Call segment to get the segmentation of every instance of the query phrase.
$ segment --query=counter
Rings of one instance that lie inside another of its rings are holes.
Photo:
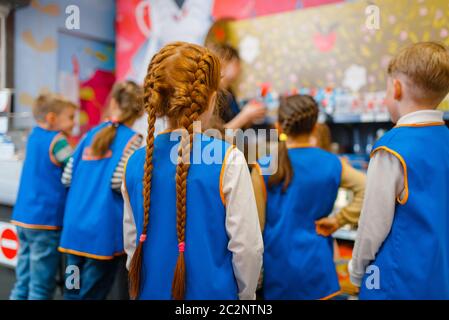
[[[22,160],[12,159],[10,160],[0,160],[0,205],[7,205],[12,206],[15,204],[19,183],[23,162]]]

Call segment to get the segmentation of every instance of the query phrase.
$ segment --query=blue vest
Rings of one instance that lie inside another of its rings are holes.
[[[445,125],[438,126],[408,127],[396,127],[383,136],[374,147],[373,152],[383,149],[397,155],[405,169],[405,194],[403,198],[398,200],[391,230],[372,263],[378,271],[380,289],[369,289],[374,282],[374,271],[364,277],[360,291],[360,299],[449,299],[449,130]]]
[[[55,131],[50,131],[36,126],[30,133],[27,144],[26,155],[22,171],[19,190],[12,217],[13,223],[20,226],[39,229],[57,229],[61,227],[63,217],[66,194],[66,189],[61,182],[62,168],[53,157],[52,152],[52,143],[59,132]]]
[[[100,159],[93,157],[90,153],[90,146],[95,134],[111,122],[106,122],[90,130],[80,144],[74,154],[72,181],[68,194],[64,218],[64,226],[61,237],[60,251],[97,259],[111,259],[115,255],[123,253],[123,200],[122,195],[112,190],[111,181],[113,174],[127,146],[136,133],[122,124],[117,129],[116,135],[108,153]]]
[[[333,259],[333,241],[331,237],[324,237],[316,234],[315,221],[329,215],[332,211],[340,185],[342,168],[339,158],[332,154],[317,148],[293,148],[288,150],[293,170],[293,178],[285,193],[282,192],[282,184],[267,189],[266,223],[263,235],[264,241],[264,274],[263,291],[265,299],[280,299],[284,300],[317,299],[328,297],[340,290],[336,269]],[[271,158],[263,158],[258,163],[267,165],[271,163]],[[268,186],[268,176],[264,176],[266,186]]]
[[[202,135],[196,134],[191,155],[192,162],[187,176],[187,209],[185,233],[186,299],[238,299],[238,290],[232,264],[232,254],[227,248],[229,240],[225,229],[226,210],[221,198],[221,174],[226,153],[231,147],[228,143]],[[143,245],[142,283],[139,299],[171,299],[172,282],[178,254],[178,243],[176,229],[176,164],[171,161],[170,156],[176,161],[177,149],[179,137],[170,138],[173,134],[164,133],[156,136],[154,148],[151,196],[147,239]],[[143,147],[131,156],[126,167],[126,186],[132,207],[137,230],[137,241],[142,231],[143,213],[142,181],[146,151]],[[196,156],[207,153],[219,160],[212,164],[194,163]]]

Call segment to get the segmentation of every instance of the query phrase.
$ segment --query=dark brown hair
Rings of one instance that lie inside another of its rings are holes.
[[[178,161],[176,171],[176,190],[177,232],[179,251],[172,287],[172,295],[174,299],[183,299],[185,295],[185,266],[184,255],[186,216],[186,208],[187,176],[189,168],[190,152],[193,140],[193,123],[198,120],[200,115],[208,109],[212,95],[217,91],[220,80],[220,68],[219,59],[207,49],[200,46],[182,42],[175,42],[165,46],[152,58],[144,83],[144,103],[148,116],[148,131],[143,181],[144,217],[142,232],[138,245],[132,259],[129,271],[130,289],[130,298],[137,298],[140,290],[143,247],[148,228],[149,216],[154,144],[154,126],[156,117],[166,116],[172,128],[181,128],[189,134],[182,134],[178,154]]]
[[[121,111],[121,115],[120,119],[115,119],[117,122],[103,128],[95,135],[91,146],[92,154],[96,156],[102,156],[106,154],[115,137],[118,124],[122,124],[136,119],[142,115],[143,108],[142,97],[142,88],[132,81],[126,81],[114,85],[110,95],[110,99],[115,101]]]
[[[332,138],[330,129],[328,125],[324,123],[319,123],[316,125],[316,129],[315,136],[317,140],[317,146],[322,149],[327,151],[330,152],[332,151]]]
[[[317,104],[311,96],[305,95],[295,95],[281,99],[278,114],[278,122],[284,134],[293,137],[303,134],[308,134],[312,132],[317,121],[319,108]],[[293,169],[288,154],[287,146],[285,141],[279,141],[278,148],[278,170],[269,179],[268,183],[270,187],[283,183],[282,190],[285,192],[291,181],[293,174]]]

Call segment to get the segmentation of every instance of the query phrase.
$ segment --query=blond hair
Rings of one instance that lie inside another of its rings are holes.
[[[407,77],[407,83],[411,88],[412,99],[418,102],[424,101],[438,104],[446,96],[449,91],[449,51],[444,45],[434,42],[421,42],[409,46],[401,50],[390,62],[388,68],[388,75],[393,76],[401,74]]]
[[[38,122],[45,122],[46,115],[50,113],[54,113],[58,116],[65,108],[71,107],[77,110],[77,106],[73,103],[59,95],[55,94],[47,93],[46,94],[42,94],[37,97],[32,107],[32,112],[34,119]]]

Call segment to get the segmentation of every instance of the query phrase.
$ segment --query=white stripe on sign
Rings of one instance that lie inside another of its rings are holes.
[[[13,250],[17,250],[18,249],[18,245],[17,241],[12,240],[8,239],[2,239],[1,245],[4,249],[5,248]]]

